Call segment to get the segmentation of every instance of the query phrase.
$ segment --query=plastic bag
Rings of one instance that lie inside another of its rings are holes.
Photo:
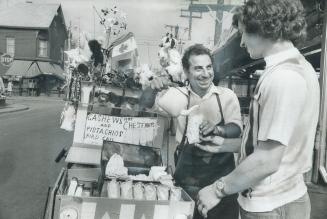
[[[62,113],[61,114],[61,124],[60,128],[65,130],[68,131],[74,131],[75,124],[76,118],[76,111],[74,106],[72,105],[66,104],[66,105]]]

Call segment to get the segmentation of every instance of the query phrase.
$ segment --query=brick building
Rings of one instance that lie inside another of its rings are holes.
[[[5,80],[5,84],[9,80],[14,80],[14,93],[17,92],[21,94],[34,95],[42,93],[49,93],[56,90],[64,80],[63,70],[64,60],[64,50],[68,34],[61,5],[57,4],[45,4],[23,3],[0,11],[0,56],[1,54],[0,74]]]

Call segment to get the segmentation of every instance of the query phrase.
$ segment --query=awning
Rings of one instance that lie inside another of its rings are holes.
[[[6,72],[5,75],[16,76],[20,76],[24,75],[25,76],[23,72],[26,72],[29,68],[32,63],[32,61],[28,61],[14,60],[10,67]],[[26,77],[34,77],[32,76],[26,75]]]
[[[57,77],[63,80],[64,80],[64,72],[62,68],[59,65],[50,63],[48,62],[40,62],[38,61],[37,63],[42,73],[42,74],[47,75],[52,75]]]
[[[17,76],[21,76],[25,78],[31,78],[36,77],[42,75],[51,75],[56,77],[62,80],[64,80],[64,72],[62,68],[59,65],[50,63],[51,62],[35,61],[15,60],[14,61],[11,66],[4,75]]]

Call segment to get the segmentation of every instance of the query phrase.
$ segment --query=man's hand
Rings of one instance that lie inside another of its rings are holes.
[[[209,185],[200,190],[198,194],[197,207],[198,210],[201,215],[206,218],[207,216],[208,211],[215,207],[221,200],[220,200],[216,194],[215,188],[214,184],[210,184],[212,185]]]
[[[195,144],[196,146],[197,147],[202,150],[210,153],[223,153],[224,151],[223,152],[223,147],[221,146],[213,146],[207,145]]]
[[[209,143],[214,146],[221,146],[224,142],[224,138],[219,136],[215,136],[209,135],[211,136],[205,136],[207,137],[201,136],[200,135],[200,140],[203,142]]]
[[[212,153],[217,153],[228,152],[226,151],[225,150],[225,146],[223,146],[224,138],[217,136],[210,136],[204,137],[200,136],[200,140],[204,143],[200,144],[196,144],[194,145],[202,150]]]
[[[217,136],[208,136],[206,137],[200,136],[201,143],[200,144],[196,144],[194,145],[202,150],[212,153],[216,153],[229,152],[226,146],[223,145],[224,141],[224,138]]]
[[[200,129],[200,134],[204,136],[208,135],[209,133],[214,132],[216,125],[217,124],[212,123],[209,121],[203,121],[199,127]]]

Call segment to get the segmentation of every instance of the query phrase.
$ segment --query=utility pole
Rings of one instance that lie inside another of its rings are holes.
[[[189,7],[189,9],[181,9],[181,13],[180,17],[184,17],[189,18],[189,25],[188,40],[191,40],[192,26],[192,18],[202,18],[202,12],[195,10],[190,10],[190,9],[193,5],[193,1],[195,0],[189,0],[191,1]],[[188,14],[185,14],[186,13]]]
[[[81,42],[80,39],[81,41],[80,36],[81,32],[80,27],[80,17],[78,17],[78,50],[80,55],[80,46]]]
[[[180,38],[178,42],[178,47],[179,45],[178,50],[181,55],[183,52],[183,47],[185,43],[186,42],[183,42],[181,38]]]
[[[151,66],[152,64],[150,53],[149,46],[150,46],[149,42],[144,42],[147,47],[148,60],[149,60]]]
[[[188,40],[191,40],[192,24],[192,17],[193,19],[192,15],[192,11],[190,11],[189,20],[189,29]],[[191,4],[190,2],[191,6],[193,4],[193,0],[191,0]]]
[[[223,16],[223,11],[219,10],[220,7],[224,4],[224,0],[217,0],[216,16],[215,23],[215,28],[214,41],[214,45],[216,45],[219,41],[220,36],[221,34],[222,23],[221,23]]]
[[[214,11],[216,12],[215,23],[215,31],[214,42],[215,44],[218,43],[218,40],[221,33],[221,28],[222,12],[225,11],[230,11],[236,5],[226,5],[223,0],[217,0],[217,3],[215,4],[193,4],[193,0],[191,0],[191,4],[189,6],[188,11],[190,11],[190,13],[195,12],[201,13],[206,12],[210,12]]]
[[[92,13],[93,11],[92,15],[93,13],[93,39],[96,39],[95,34],[95,12],[93,9]],[[95,4],[95,3],[96,2],[92,3]],[[94,0],[94,1],[95,1],[96,0]]]
[[[68,42],[67,46],[68,48],[66,49],[70,50],[71,48],[71,42],[72,38],[71,40],[72,36],[72,21],[70,21],[70,24],[68,30]]]

